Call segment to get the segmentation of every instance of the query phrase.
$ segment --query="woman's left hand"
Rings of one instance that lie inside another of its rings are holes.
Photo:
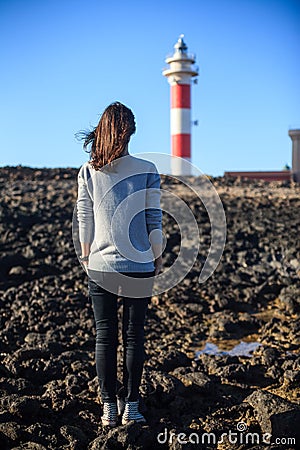
[[[82,263],[84,268],[87,273],[88,270],[88,261],[83,261]]]

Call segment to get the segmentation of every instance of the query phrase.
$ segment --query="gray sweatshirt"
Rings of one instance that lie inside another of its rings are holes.
[[[128,154],[114,161],[103,169],[97,171],[87,162],[80,167],[78,174],[78,182],[77,215],[80,242],[91,244],[88,266],[90,270],[109,272],[146,272],[154,270],[154,258],[151,245],[162,242],[162,212],[160,206],[160,176],[154,163]]]

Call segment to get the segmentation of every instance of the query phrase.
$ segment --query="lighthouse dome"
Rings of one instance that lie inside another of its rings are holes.
[[[188,48],[184,41],[183,40],[184,35],[182,34],[181,34],[178,39],[177,43],[174,46],[175,49],[181,53],[186,53]]]

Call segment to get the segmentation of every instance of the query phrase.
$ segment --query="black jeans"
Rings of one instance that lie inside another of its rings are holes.
[[[118,337],[117,294],[108,291],[88,277],[89,296],[91,300],[94,314],[96,329],[96,344],[95,349],[96,369],[100,387],[102,402],[112,402],[116,401],[117,381],[117,357]],[[123,381],[125,401],[136,401],[139,397],[139,390],[145,357],[144,343],[145,339],[144,332],[144,327],[148,305],[151,300],[150,296],[142,298],[136,298],[122,297],[123,301],[123,310],[122,333],[124,354],[123,365]],[[143,277],[146,278],[154,276],[154,271],[152,272],[122,272],[123,274],[137,278]]]

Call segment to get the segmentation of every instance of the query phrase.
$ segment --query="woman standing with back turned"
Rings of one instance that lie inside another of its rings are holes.
[[[131,110],[119,102],[114,102],[106,108],[94,130],[84,134],[84,148],[91,144],[91,159],[81,166],[78,175],[77,213],[81,251],[80,260],[88,274],[88,288],[94,314],[96,330],[96,346],[95,351],[96,367],[103,406],[102,425],[117,426],[119,414],[123,425],[132,420],[138,422],[147,422],[139,410],[139,390],[145,357],[144,342],[144,328],[147,309],[150,302],[154,277],[159,274],[162,266],[162,212],[160,208],[160,178],[155,163],[128,154],[128,144],[136,129],[134,116]],[[122,290],[123,311],[122,332],[124,354],[123,367],[123,401],[117,398],[117,361],[118,327],[117,304],[119,283]],[[140,283],[145,281],[145,289],[141,296]]]

